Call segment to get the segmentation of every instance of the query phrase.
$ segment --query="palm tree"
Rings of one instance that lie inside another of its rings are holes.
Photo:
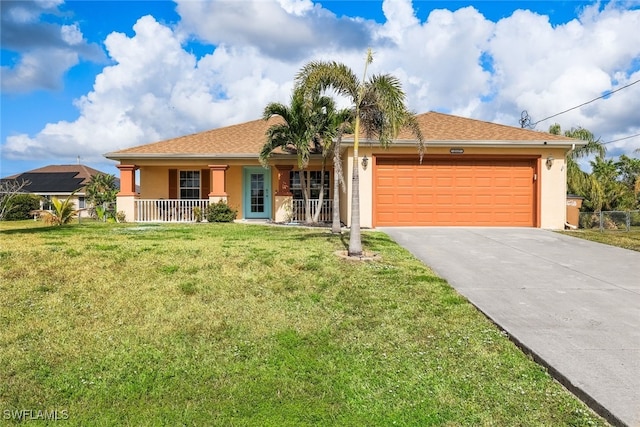
[[[616,163],[619,179],[632,195],[634,200],[632,209],[637,209],[640,205],[640,158],[632,158],[625,155],[621,155]],[[640,152],[640,150],[636,151]]]
[[[628,210],[634,207],[636,197],[631,187],[627,185],[619,179],[620,173],[619,164],[612,159],[604,159],[600,157],[596,157],[591,163],[592,169],[592,175],[596,181],[591,193],[594,203],[594,210],[598,211],[603,210],[607,211],[620,210]]]
[[[322,152],[322,142],[321,137],[325,121],[322,117],[327,109],[333,108],[333,100],[325,96],[315,96],[309,104],[305,99],[304,94],[300,89],[295,89],[289,106],[274,102],[267,105],[263,113],[263,119],[268,120],[275,116],[279,116],[283,120],[270,126],[266,133],[266,140],[259,157],[261,164],[266,167],[269,159],[273,152],[279,148],[285,151],[297,153],[300,177],[305,209],[305,221],[309,223],[314,222],[310,206],[310,177],[306,171],[312,154]]]
[[[599,137],[597,140],[593,133],[583,127],[578,127],[565,131],[564,135],[568,137],[587,141],[587,144],[573,150],[567,158],[567,191],[587,198],[587,207],[591,202],[590,195],[596,198],[598,193],[595,189],[596,184],[594,176],[581,170],[577,160],[592,155],[602,158],[606,155],[606,147],[601,143]],[[557,135],[562,135],[561,126],[557,123],[549,127],[549,133]],[[595,204],[600,204],[594,200]]]
[[[52,197],[51,203],[53,208],[51,211],[47,210],[36,210],[31,212],[32,214],[36,214],[42,217],[45,223],[58,226],[68,224],[80,212],[84,209],[75,209],[75,205],[71,202],[73,195],[74,197],[78,190],[75,190],[66,200],[61,200],[56,197]]]
[[[320,186],[320,198],[318,207],[322,205],[324,193],[324,173],[327,159],[331,154],[334,167],[333,192],[333,205],[332,232],[337,234],[341,232],[341,226],[339,208],[339,194],[340,186],[345,193],[346,187],[344,181],[342,170],[341,149],[341,143],[344,133],[352,131],[353,121],[353,115],[352,110],[347,108],[336,110],[334,101],[330,99],[323,107],[322,114],[317,115],[318,119],[316,123],[316,128],[318,132],[317,138],[320,142],[323,157],[322,170],[322,174]],[[314,215],[314,222],[318,222],[321,209],[317,209]],[[311,100],[320,95],[317,92],[311,95]]]
[[[98,215],[99,219],[104,219],[105,214],[107,209],[107,205],[115,203],[118,190],[117,190],[115,182],[115,175],[99,173],[92,176],[86,187],[87,200],[93,207],[93,214]]]
[[[359,174],[358,170],[359,156],[359,139],[361,131],[369,138],[375,137],[383,147],[388,146],[402,127],[408,126],[412,129],[418,140],[421,154],[423,149],[422,137],[414,115],[405,107],[405,95],[397,78],[387,74],[373,76],[367,79],[367,68],[374,58],[369,48],[366,58],[363,79],[359,80],[353,71],[346,65],[332,61],[313,61],[305,65],[296,76],[296,83],[308,93],[323,92],[328,89],[332,89],[349,100],[354,118],[354,142],[352,188],[351,229],[348,252],[349,256],[359,256],[363,254],[360,229]]]

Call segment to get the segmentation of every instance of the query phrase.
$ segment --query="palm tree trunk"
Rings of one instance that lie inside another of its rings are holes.
[[[361,256],[363,252],[361,239],[360,218],[359,181],[358,159],[358,142],[360,127],[360,121],[357,114],[355,119],[354,140],[353,164],[352,185],[351,210],[350,240],[349,241],[348,256]]]
[[[325,165],[325,161],[323,160],[321,171],[321,177],[320,190],[318,202],[317,206],[314,213],[313,220],[314,224],[319,222],[319,217],[322,210],[322,206],[324,201],[324,179]]]
[[[305,207],[304,206],[305,216],[305,223],[312,223],[312,218],[310,202],[310,177],[307,170],[301,170],[300,173],[301,184],[303,195],[303,200]]]
[[[333,198],[332,227],[331,229],[332,233],[337,234],[341,233],[340,210],[340,197],[339,193],[340,181],[342,180],[341,173],[341,165],[340,146],[342,134],[339,130],[339,133],[334,144],[333,157],[334,173]]]

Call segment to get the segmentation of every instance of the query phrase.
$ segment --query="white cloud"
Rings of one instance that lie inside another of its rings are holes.
[[[280,5],[287,13],[292,14],[299,16],[303,15],[314,7],[312,0],[277,0]]]
[[[178,0],[178,11],[182,17],[181,26],[187,31],[196,35],[198,39],[216,45],[256,48],[259,54],[279,60],[297,62],[323,50],[326,46],[330,46],[332,51],[342,51],[355,48],[362,49],[367,46],[370,40],[366,25],[360,19],[338,18],[331,12],[317,4],[312,7],[310,2],[306,1],[283,0],[279,1],[267,0],[249,0],[237,2],[225,1],[202,1]]]
[[[562,25],[551,26],[548,18],[528,11],[517,11],[511,16],[493,23],[471,6],[457,10],[435,10],[421,23],[408,1],[384,1],[385,24],[378,24],[355,17],[341,18],[309,0],[252,1],[234,2],[180,2],[177,8],[183,19],[175,29],[160,24],[151,16],[141,18],[134,27],[134,37],[112,32],[104,42],[113,65],[106,67],[96,78],[93,90],[76,101],[80,115],[77,121],[50,123],[34,136],[20,135],[9,137],[3,147],[3,155],[15,158],[56,157],[99,159],[104,152],[258,118],[268,101],[288,102],[295,74],[304,63],[312,59],[337,60],[348,64],[360,76],[368,44],[375,50],[371,73],[392,73],[402,80],[410,107],[417,112],[438,110],[517,126],[521,111],[526,109],[535,121],[594,98],[640,78],[640,10],[622,10],[613,6],[587,8],[579,18]],[[556,121],[565,129],[583,125],[605,141],[640,132],[636,111],[640,111],[640,83],[605,99],[539,124],[536,129],[545,130]],[[182,46],[191,37],[218,45],[212,53],[198,59]],[[610,150],[619,154],[640,147],[639,139],[610,144]],[[39,56],[40,60],[51,64],[58,58]]]
[[[0,73],[2,84],[2,91],[9,93],[22,92],[27,92],[34,89],[34,87],[49,89],[59,89],[61,86],[61,79],[63,74],[70,68],[79,62],[78,54],[72,51],[64,49],[47,48],[33,50],[27,53],[23,54],[19,63],[12,67],[2,65]]]
[[[61,89],[64,74],[82,59],[99,62],[104,62],[104,54],[97,45],[87,43],[77,24],[61,25],[57,23],[38,21],[44,15],[53,16],[59,14],[57,8],[63,1],[25,1],[3,2],[1,18],[2,31],[0,35],[3,50],[17,54],[15,62],[4,65],[0,68],[1,88],[4,93],[15,93],[28,92],[39,89]]]
[[[140,19],[134,26],[135,36],[129,37],[120,33],[111,33],[105,41],[106,48],[115,65],[107,67],[96,78],[92,91],[75,102],[81,117],[73,122],[63,121],[46,125],[44,129],[32,138],[24,134],[8,137],[2,154],[12,158],[57,157],[75,158],[76,154],[89,161],[98,161],[105,152],[260,117],[264,105],[275,99],[286,100],[292,88],[292,77],[297,68],[262,57],[252,48],[220,48],[199,60],[182,48],[179,36],[169,28],[160,24],[151,15]]]
[[[63,25],[61,28],[61,36],[62,40],[71,46],[81,44],[83,41],[83,35],[79,28],[77,24],[72,25]]]

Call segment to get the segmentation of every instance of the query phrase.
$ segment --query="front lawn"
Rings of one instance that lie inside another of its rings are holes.
[[[333,255],[345,246],[341,239],[323,230],[236,224],[148,225],[90,223],[57,228],[38,227],[39,223],[0,223],[0,408],[4,421],[17,421],[20,414],[33,417],[56,411],[62,425],[240,425],[259,426],[490,425],[511,426],[557,425],[588,426],[605,424],[520,350],[450,286],[382,233],[364,233],[364,248],[381,254],[381,261],[364,263],[347,261]]]

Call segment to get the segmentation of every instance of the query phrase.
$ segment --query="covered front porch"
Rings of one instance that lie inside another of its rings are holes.
[[[202,220],[210,203],[208,199],[195,200],[165,199],[137,199],[135,202],[135,222],[195,222],[199,219]],[[199,209],[200,214],[196,213]]]
[[[169,222],[186,223],[206,220],[206,211],[211,204],[223,201],[238,212],[237,219],[257,219],[285,223],[307,223],[305,202],[302,198],[299,173],[292,165],[278,165],[268,168],[243,164],[206,165],[143,165],[120,165],[121,190],[118,196],[118,211],[124,212],[126,221],[133,222]],[[329,189],[330,181],[328,170],[325,174],[325,193],[322,201],[318,198],[319,194],[317,190],[313,193],[314,197],[307,202],[312,213],[318,212],[317,221],[321,223],[331,222],[333,214],[333,202]],[[136,173],[139,173],[140,193],[136,191]],[[313,171],[313,176],[317,180],[321,174]]]
[[[174,199],[134,199],[134,217],[133,222],[148,223],[161,223],[165,222],[172,223],[187,223],[196,222],[199,220],[206,221],[206,211],[211,203],[209,199],[188,200]],[[306,221],[305,214],[305,204],[304,200],[290,199],[291,208],[284,208],[285,211],[290,210],[291,214],[283,216],[278,222],[299,223],[303,223]],[[314,212],[319,208],[318,222],[323,223],[328,223],[332,221],[333,209],[333,200],[323,200],[322,203],[317,199],[309,200],[310,212]],[[196,214],[199,209],[201,214]]]

